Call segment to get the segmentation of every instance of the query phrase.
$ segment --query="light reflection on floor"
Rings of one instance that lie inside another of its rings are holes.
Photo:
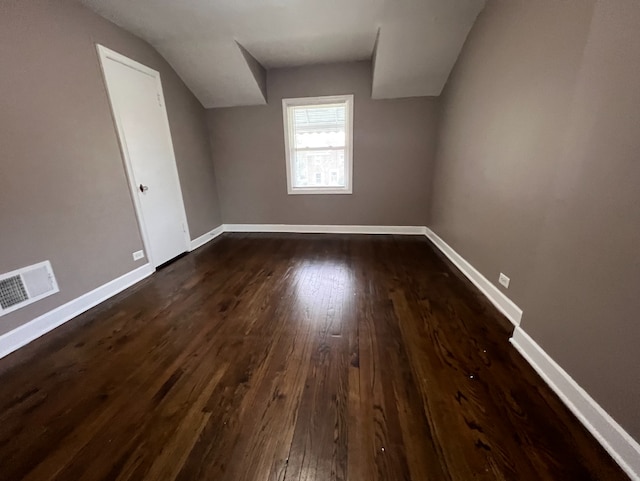
[[[345,263],[334,260],[313,260],[297,266],[291,277],[293,288],[294,304],[303,321],[315,324],[322,324],[328,326],[336,335],[340,335],[340,326],[346,321],[345,316],[352,316],[357,281],[352,268]]]

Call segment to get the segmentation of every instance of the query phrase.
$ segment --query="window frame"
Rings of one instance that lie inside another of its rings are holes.
[[[283,98],[282,102],[286,166],[287,184],[287,191],[289,195],[298,195],[302,194],[313,195],[322,194],[326,195],[347,194],[353,194],[353,128],[354,94],[326,96],[291,98]],[[332,186],[322,187],[293,187],[292,182],[293,178],[292,165],[294,146],[291,141],[293,125],[289,121],[289,107],[324,105],[342,103],[346,104],[345,121],[345,145],[344,149],[345,157],[345,187]]]

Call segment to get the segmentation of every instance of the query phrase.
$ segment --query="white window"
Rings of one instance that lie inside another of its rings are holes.
[[[288,194],[352,194],[352,170],[353,160],[352,156],[353,118],[353,95],[291,99],[283,99],[283,106]]]

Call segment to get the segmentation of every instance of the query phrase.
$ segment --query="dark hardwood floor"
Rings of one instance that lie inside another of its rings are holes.
[[[509,323],[420,237],[226,234],[209,245],[173,263],[144,282],[0,361],[0,480],[64,480],[261,481],[265,480],[350,481],[543,480],[579,481],[628,479],[507,341],[511,331]]]

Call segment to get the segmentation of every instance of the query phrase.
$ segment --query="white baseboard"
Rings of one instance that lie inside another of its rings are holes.
[[[512,344],[554,391],[573,413],[600,443],[627,474],[635,481],[640,481],[640,445],[558,364],[520,327],[516,327],[513,336],[510,340]]]
[[[289,233],[318,233],[323,234],[327,233],[352,234],[387,234],[410,235],[425,235],[425,226],[373,226],[351,225],[303,225],[281,224],[224,224],[224,232]]]
[[[614,420],[550,357],[519,326],[522,316],[522,310],[461,256],[432,231],[425,226],[378,226],[320,225],[247,224],[225,224],[191,241],[191,251],[197,249],[224,232],[318,233],[367,234],[426,235],[496,307],[501,312],[516,326],[511,342],[514,346],[558,395],[561,399],[634,481],[640,481],[640,445]],[[7,355],[138,282],[152,274],[155,270],[150,264],[146,264],[5,334],[0,335],[0,358]]]
[[[437,248],[483,293],[501,313],[505,315],[515,326],[519,325],[521,321],[523,311],[493,284],[450,246],[429,228],[426,228],[426,235]]]
[[[195,250],[209,242],[220,235],[224,232],[224,226],[222,225],[191,241],[190,246],[190,252]]]
[[[0,336],[0,358],[4,357],[34,340],[129,287],[152,274],[155,270],[150,264],[146,264],[83,295],[36,318]],[[303,225],[247,224],[224,224],[191,241],[190,246],[190,251],[197,249],[225,232],[258,232],[321,233],[388,234],[424,235],[425,228],[420,226],[337,226]]]
[[[142,280],[153,273],[154,269],[150,264],[146,264],[83,295],[46,313],[19,327],[0,336],[0,358],[4,357],[57,327]]]

